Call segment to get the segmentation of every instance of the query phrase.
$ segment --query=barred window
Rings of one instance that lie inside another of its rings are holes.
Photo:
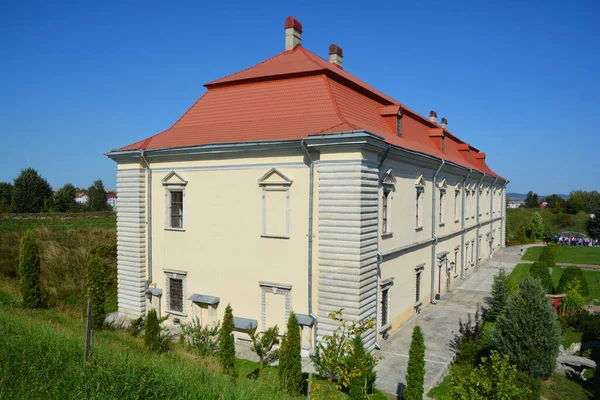
[[[421,298],[421,277],[422,271],[418,271],[416,274],[416,295],[415,302],[419,302]]]
[[[183,312],[183,283],[182,279],[178,279],[170,278],[169,281],[169,311]]]
[[[381,292],[381,325],[384,326],[388,323],[389,319],[389,287]]]

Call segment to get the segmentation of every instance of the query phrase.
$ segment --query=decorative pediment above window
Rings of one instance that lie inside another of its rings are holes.
[[[275,168],[273,168],[270,170],[258,180],[259,186],[269,186],[273,185],[282,186],[290,186],[293,182],[282,173]]]
[[[422,174],[415,180],[415,186],[423,188],[425,185],[425,181]]]
[[[382,185],[387,186],[392,186],[396,184],[396,179],[393,173],[393,171],[392,169],[388,169],[385,173],[381,181]]]
[[[455,186],[455,190],[456,192],[460,192],[462,188],[461,184],[459,181]]]
[[[439,183],[438,181],[438,188],[441,190],[446,190],[447,188],[447,184],[446,179],[442,179]]]
[[[182,187],[187,185],[188,181],[183,178],[177,173],[175,171],[170,171],[161,181],[163,186],[182,186]]]

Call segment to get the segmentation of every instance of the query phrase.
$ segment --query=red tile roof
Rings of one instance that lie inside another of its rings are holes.
[[[445,129],[444,153],[439,150],[429,136],[429,129],[441,127],[373,88],[336,65],[325,60],[298,45],[292,50],[285,51],[255,66],[206,84],[207,92],[170,128],[156,135],[124,147],[118,150],[157,149],[195,146],[219,143],[233,143],[276,140],[296,140],[305,138],[311,134],[323,134],[356,130],[366,130],[382,137],[390,144],[427,154],[498,177],[485,164],[485,160],[479,160],[472,154],[469,162],[461,156],[457,148],[462,142]],[[400,110],[402,114],[402,131],[399,137],[385,118]],[[471,148],[473,153],[477,153],[477,149]]]

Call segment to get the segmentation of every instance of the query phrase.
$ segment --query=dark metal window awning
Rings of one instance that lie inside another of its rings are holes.
[[[257,320],[245,318],[238,317],[234,317],[234,329],[238,330],[247,331],[251,329],[256,328],[258,325]]]
[[[193,294],[187,299],[195,303],[212,305],[217,304],[220,302],[220,298],[218,297],[206,295],[197,294]]]
[[[296,317],[298,321],[299,325],[304,326],[312,327],[315,323],[315,318],[309,315],[305,314],[295,314]]]

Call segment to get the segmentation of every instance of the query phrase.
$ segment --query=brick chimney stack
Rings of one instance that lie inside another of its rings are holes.
[[[437,123],[437,114],[433,109],[432,111],[431,109],[429,118],[431,122],[436,123]]]
[[[286,18],[285,25],[285,50],[291,50],[298,45],[301,45],[302,37],[302,26],[301,22],[297,20],[294,17],[290,16]]]
[[[331,44],[329,47],[329,59],[330,63],[332,63],[342,68],[343,53],[342,48],[338,46],[335,44]]]
[[[447,127],[447,124],[448,122],[446,118],[444,116],[441,120],[441,124],[444,129],[448,128]]]

